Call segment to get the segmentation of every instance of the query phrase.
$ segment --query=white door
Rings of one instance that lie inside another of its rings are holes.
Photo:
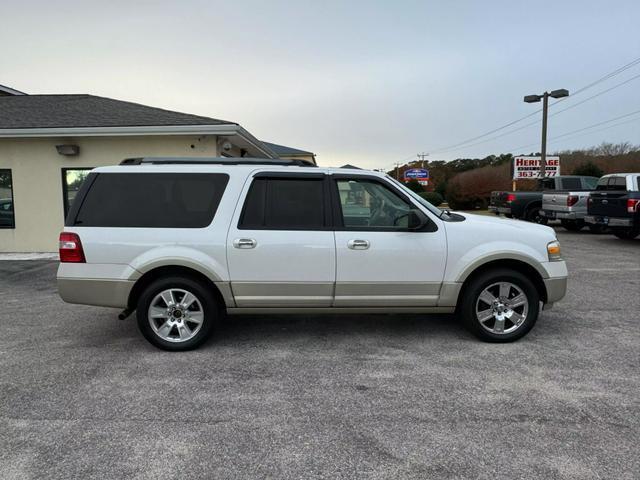
[[[227,237],[227,255],[232,289],[237,307],[328,307],[332,305],[335,277],[335,246],[333,232],[329,225],[330,221],[327,182],[324,174],[298,174],[262,173],[255,176],[243,194],[245,200],[241,209],[236,214]]]
[[[335,232],[337,265],[334,307],[382,307],[435,306],[438,300],[446,263],[446,237],[443,228],[436,225],[423,211],[415,216],[411,212],[417,209],[404,194],[388,183],[376,177],[332,175],[334,179],[332,183],[335,209],[338,213],[335,220],[338,225]],[[422,223],[416,230],[417,219]]]

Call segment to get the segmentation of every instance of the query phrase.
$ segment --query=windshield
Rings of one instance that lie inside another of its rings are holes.
[[[447,214],[442,210],[434,206],[429,202],[421,197],[419,195],[408,188],[400,182],[388,175],[386,175],[386,178],[393,182],[397,186],[402,189],[402,191],[408,195],[413,199],[426,208],[431,212],[440,218],[446,218]]]

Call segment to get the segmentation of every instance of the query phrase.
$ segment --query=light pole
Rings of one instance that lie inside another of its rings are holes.
[[[557,98],[555,99],[569,96],[568,90],[564,89],[560,89],[550,92],[545,92],[541,95],[528,95],[523,98],[526,103],[536,103],[543,99],[542,137],[540,170],[540,177],[543,178],[546,176],[546,155],[547,133],[547,124],[548,102],[548,97]]]

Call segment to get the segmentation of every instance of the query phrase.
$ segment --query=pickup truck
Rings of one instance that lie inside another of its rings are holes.
[[[580,231],[585,225],[584,219],[587,214],[587,203],[590,191],[596,190],[597,180],[595,177],[585,177],[586,181],[581,183],[585,184],[586,190],[582,188],[569,190],[551,191],[543,191],[541,216],[549,220],[559,219],[562,226],[569,231]],[[602,226],[594,225],[589,225],[590,229],[596,232],[602,230]]]
[[[504,214],[509,218],[523,219],[532,222],[546,224],[548,219],[541,214],[543,195],[543,191],[557,191],[574,190],[583,191],[592,190],[598,179],[596,177],[584,176],[575,176],[567,175],[565,176],[547,177],[543,179],[538,179],[537,189],[534,191],[495,191],[491,193],[489,209],[497,215]]]
[[[640,235],[640,173],[627,173],[625,174],[611,174],[603,176],[598,182],[595,191],[590,194],[588,201],[588,213],[584,220],[591,225],[597,225],[608,226],[614,235],[622,239],[632,239]]]

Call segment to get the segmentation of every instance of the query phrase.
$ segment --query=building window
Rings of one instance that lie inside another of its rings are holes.
[[[66,217],[76,195],[84,181],[92,169],[93,168],[62,168],[62,175],[63,196],[64,216]]]
[[[13,195],[12,174],[10,169],[0,169],[0,228],[15,228],[14,202]]]

